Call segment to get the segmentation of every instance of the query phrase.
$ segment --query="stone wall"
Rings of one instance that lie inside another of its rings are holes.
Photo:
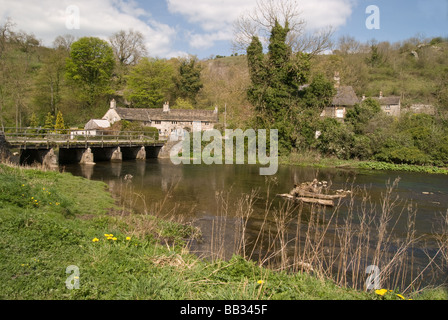
[[[2,162],[10,158],[11,155],[9,150],[9,146],[6,140],[5,136],[3,132],[0,132],[0,161]]]

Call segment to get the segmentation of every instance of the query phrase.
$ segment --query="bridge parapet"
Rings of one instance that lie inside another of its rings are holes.
[[[66,148],[111,147],[129,147],[158,145],[162,146],[164,141],[159,140],[157,133],[138,131],[110,131],[88,130],[55,130],[36,128],[5,128],[5,138],[12,147],[23,149],[48,149],[52,147]]]

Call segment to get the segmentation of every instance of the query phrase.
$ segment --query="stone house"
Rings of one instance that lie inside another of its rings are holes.
[[[335,82],[334,86],[337,91],[336,95],[333,98],[332,102],[330,106],[324,108],[323,112],[321,113],[321,117],[328,117],[337,119],[343,121],[349,108],[353,108],[360,101],[355,92],[352,86],[340,86],[340,77],[339,72],[335,72],[334,80]]]
[[[387,114],[395,117],[399,117],[401,113],[401,99],[399,96],[395,96],[383,97],[383,93],[381,91],[379,97],[373,97],[373,99],[379,103],[383,112]],[[365,97],[363,97],[364,101]]]
[[[121,108],[116,106],[115,100],[111,100],[110,108],[104,116],[102,120],[106,120],[111,124],[123,120],[134,122],[139,122],[145,126],[158,128],[160,138],[167,138],[171,135],[175,134],[180,137],[183,131],[194,132],[197,127],[193,124],[201,123],[201,131],[212,130],[219,120],[217,107],[213,110],[171,109],[168,102],[163,105],[163,108]]]
[[[347,112],[350,108],[353,108],[356,104],[360,102],[352,86],[339,86],[335,88],[337,89],[337,93],[333,99],[331,105],[327,107],[325,107],[320,117],[329,117],[337,119],[342,121],[345,119]]]

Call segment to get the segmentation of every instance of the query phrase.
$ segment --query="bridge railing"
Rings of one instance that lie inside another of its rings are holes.
[[[60,130],[41,128],[5,128],[4,132],[6,139],[9,143],[22,145],[44,143],[48,144],[53,143],[61,144],[80,143],[90,144],[94,143],[99,144],[109,143],[128,144],[131,146],[151,142],[159,141],[158,132],[132,131],[119,131],[97,130],[67,129],[58,129]]]

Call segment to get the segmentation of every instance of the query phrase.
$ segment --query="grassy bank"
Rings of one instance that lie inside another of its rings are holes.
[[[291,165],[307,167],[328,168],[336,168],[359,169],[372,170],[395,171],[416,172],[434,174],[444,174],[448,175],[448,168],[443,168],[432,166],[426,166],[403,164],[396,164],[383,162],[373,161],[347,160],[343,160],[333,157],[323,157],[312,152],[307,154],[301,154],[293,153],[288,156],[281,156],[279,159],[279,163],[285,165]]]
[[[161,220],[151,215],[124,214],[116,205],[105,184],[65,174],[18,168],[0,165],[0,299],[157,299],[168,300],[241,299],[245,300],[260,299],[400,299],[397,295],[390,293],[385,296],[338,287],[332,282],[303,273],[290,274],[268,270],[236,256],[229,261],[204,261],[189,253],[182,239],[190,236],[197,231],[190,226]],[[79,283],[79,289],[67,289],[67,278],[69,286]],[[68,266],[76,266],[79,274],[70,269],[66,273]],[[435,299],[441,296],[439,292],[428,296]]]

